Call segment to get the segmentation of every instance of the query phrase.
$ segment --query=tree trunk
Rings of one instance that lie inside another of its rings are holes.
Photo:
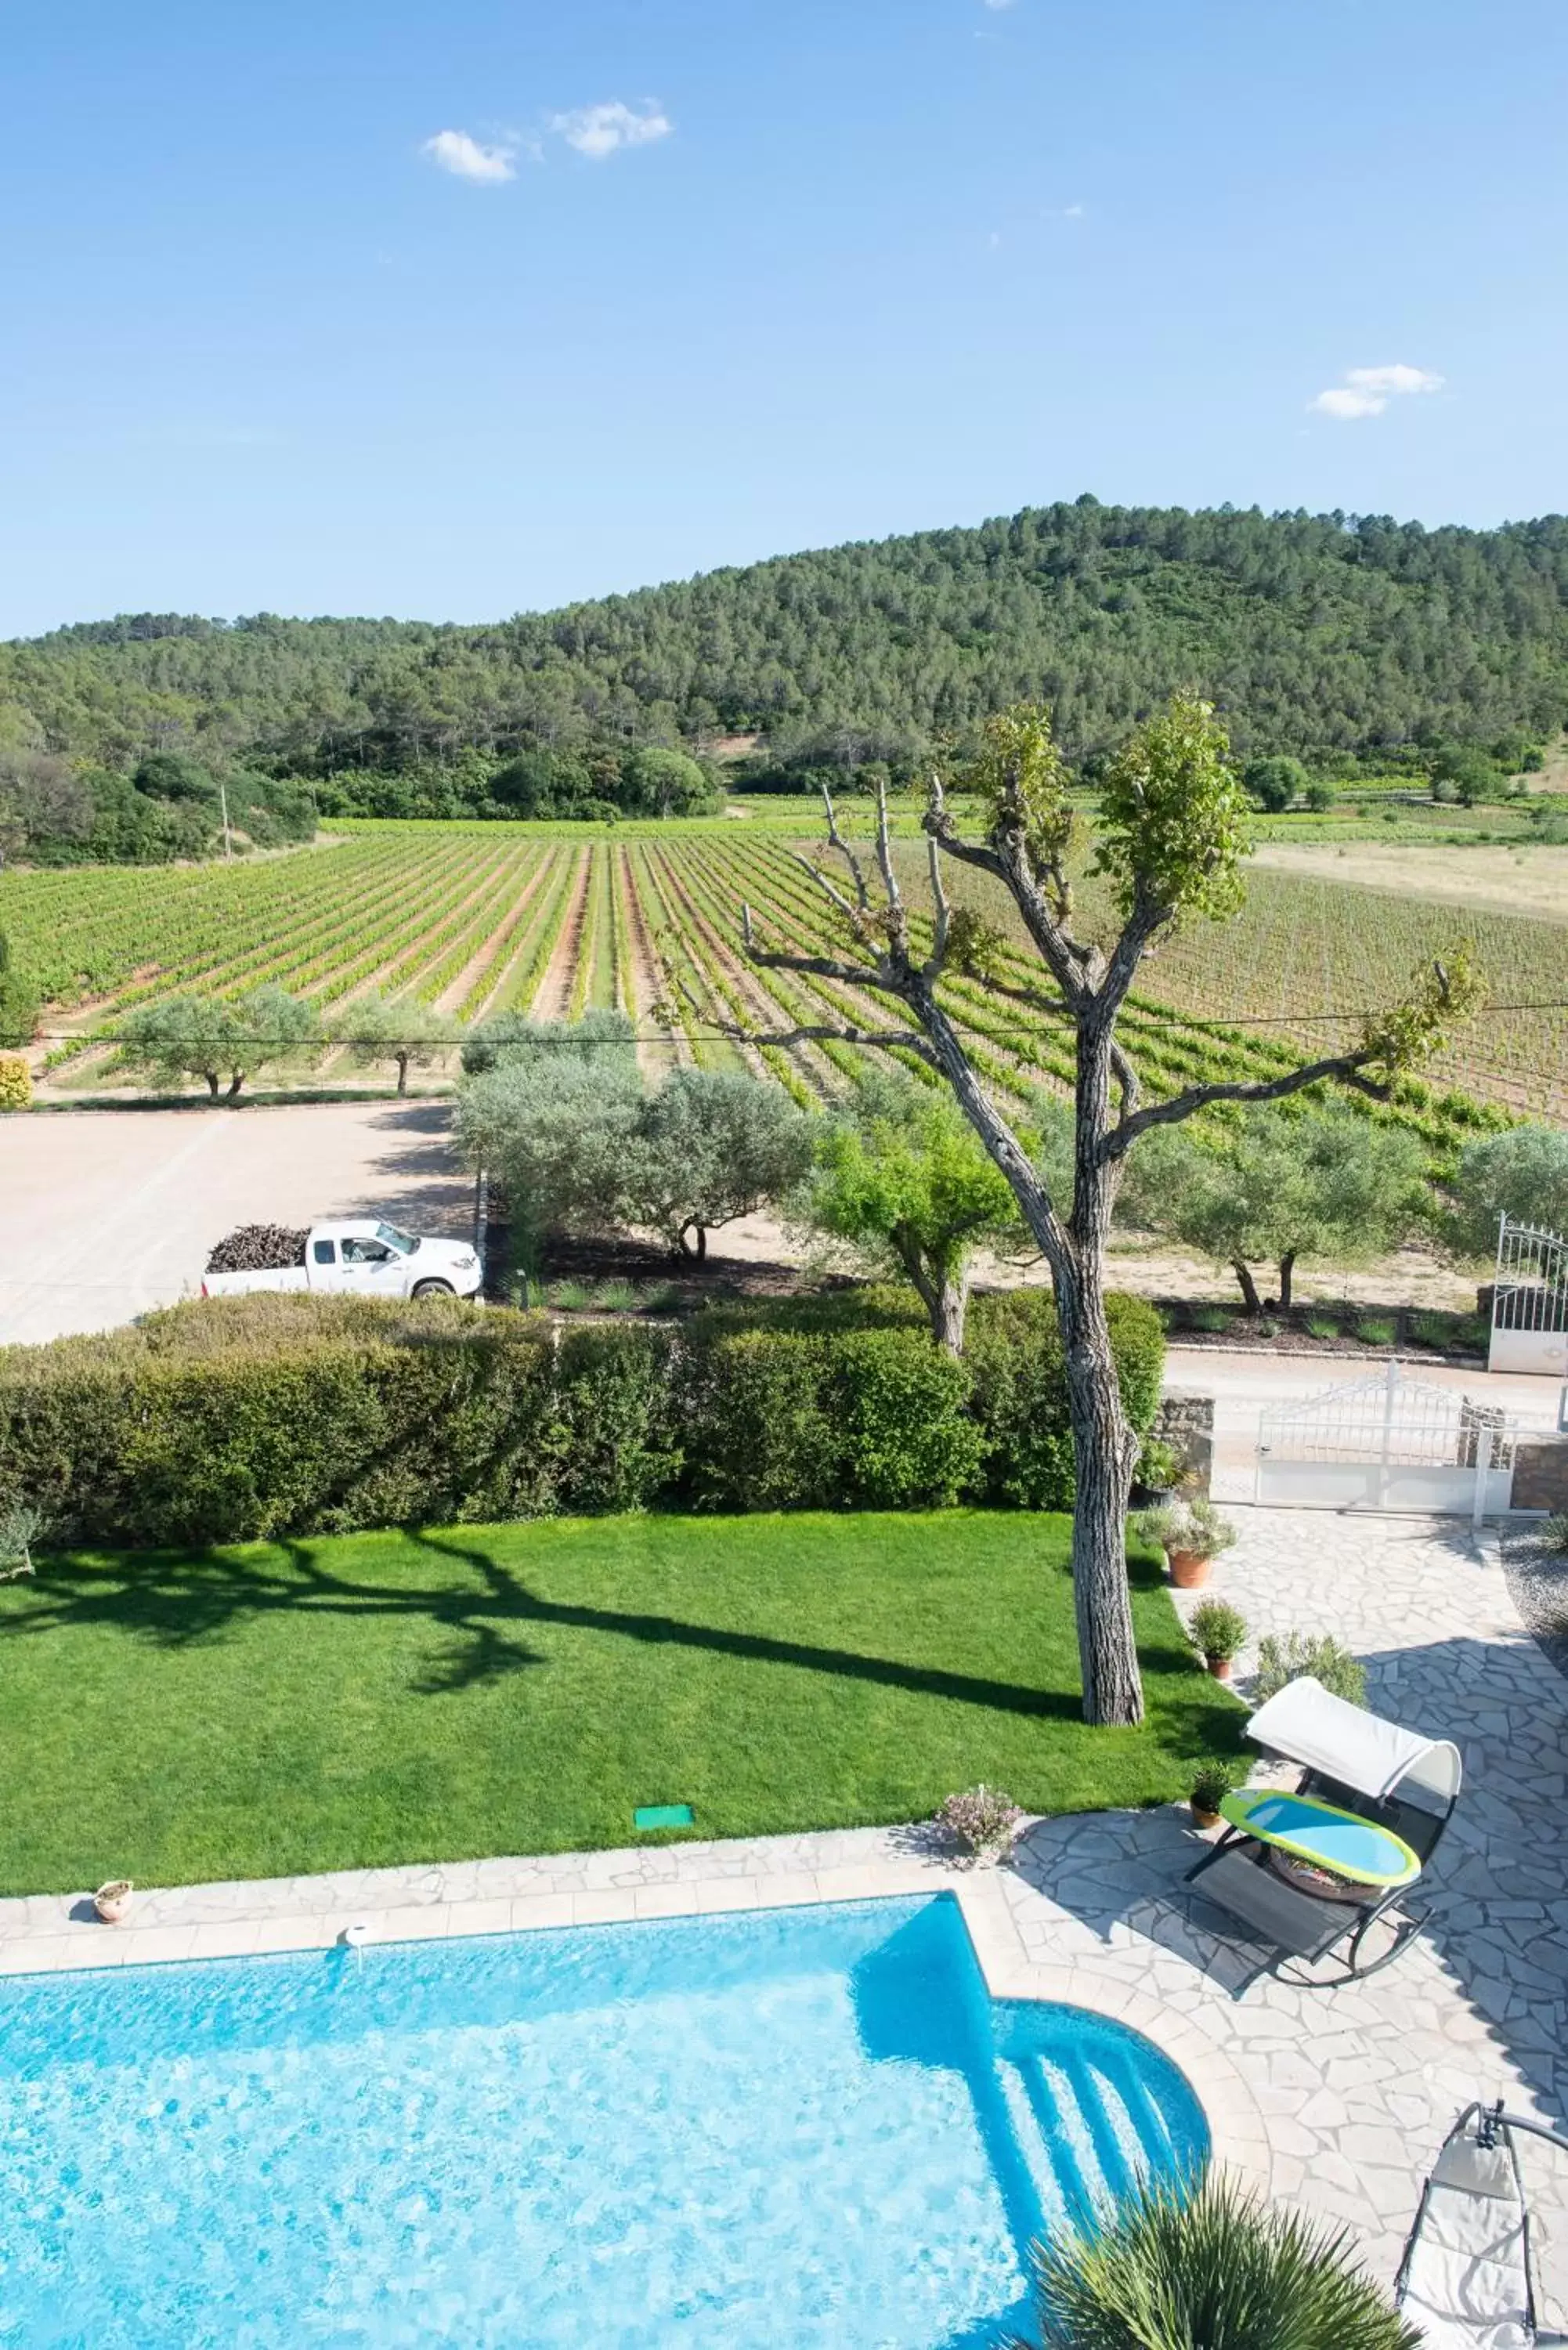
[[[220,1082],[217,1072],[210,1070],[203,1072],[209,1089],[210,1097],[214,1099],[219,1097]]]
[[[1058,1317],[1064,1342],[1076,1481],[1072,1559],[1085,1719],[1094,1726],[1132,1726],[1144,1719],[1143,1697],[1132,1621],[1126,1551],[1126,1522],[1140,1442],[1123,1409],[1105,1305],[1104,1261],[1117,1179],[1116,1170],[1098,1158],[1098,1143],[1110,1123],[1113,1032],[1085,1022],[1080,1026],[1077,1058],[1075,1184],[1070,1227],[1072,1253],[1052,1267]]]
[[[1071,1305],[1057,1286],[1058,1313],[1075,1331],[1065,1357],[1076,1481],[1072,1562],[1085,1721],[1095,1726],[1129,1726],[1143,1721],[1144,1707],[1132,1620],[1126,1550],[1126,1522],[1140,1442],[1125,1418],[1101,1296],[1081,1296]]]
[[[1262,1312],[1262,1303],[1251,1268],[1244,1260],[1235,1259],[1232,1264],[1242,1292],[1246,1311],[1256,1315]]]
[[[941,1269],[929,1267],[915,1236],[905,1228],[898,1228],[891,1234],[895,1251],[926,1309],[935,1341],[953,1357],[962,1356],[970,1282],[966,1267],[956,1279]]]
[[[1293,1279],[1296,1253],[1293,1250],[1282,1254],[1279,1262],[1279,1306],[1282,1311],[1290,1312],[1293,1302]]]
[[[690,1222],[681,1226],[678,1234],[678,1252],[681,1257],[704,1262],[706,1255],[707,1233],[705,1226]],[[692,1246],[687,1235],[695,1232],[696,1245]]]
[[[232,1074],[226,1097],[232,1101],[239,1095],[244,1080],[244,1071],[236,1069]]]
[[[406,1094],[409,1056],[405,1052],[395,1055],[398,1069],[397,1093],[400,1096]]]

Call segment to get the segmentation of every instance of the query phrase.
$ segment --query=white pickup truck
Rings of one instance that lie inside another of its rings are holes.
[[[412,1236],[392,1225],[373,1220],[345,1220],[314,1224],[304,1236],[303,1252],[293,1262],[246,1271],[208,1271],[202,1281],[201,1295],[211,1298],[263,1290],[304,1290],[417,1299],[445,1295],[473,1296],[482,1287],[483,1272],[477,1253],[466,1244],[448,1239]]]

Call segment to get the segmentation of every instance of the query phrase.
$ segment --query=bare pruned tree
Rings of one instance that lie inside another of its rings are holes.
[[[1067,773],[1043,708],[1020,704],[988,722],[983,753],[967,779],[981,790],[986,820],[981,838],[962,835],[940,775],[933,777],[924,819],[934,915],[913,922],[895,869],[886,793],[878,791],[875,865],[843,835],[826,793],[827,844],[843,867],[843,887],[808,857],[801,859],[843,920],[843,955],[805,953],[763,940],[749,907],[742,907],[745,948],[757,963],[809,973],[898,999],[913,1017],[913,1028],[890,1035],[844,1025],[845,1040],[911,1047],[941,1074],[1008,1183],[1050,1270],[1064,1351],[1076,1471],[1073,1562],[1085,1719],[1096,1725],[1137,1724],[1143,1709],[1126,1567],[1125,1522],[1139,1443],[1122,1406],[1106,1321],[1104,1255],[1125,1156],[1142,1132],[1185,1119],[1214,1103],[1275,1100],[1326,1079],[1386,1101],[1398,1076],[1434,1050],[1446,1023],[1469,1009],[1479,991],[1467,955],[1418,979],[1407,1001],[1366,1022],[1355,1045],[1263,1082],[1215,1080],[1146,1103],[1135,1066],[1117,1038],[1117,1021],[1145,957],[1184,920],[1223,920],[1241,903],[1241,861],[1249,844],[1247,799],[1227,762],[1228,741],[1208,703],[1181,696],[1141,727],[1105,771],[1099,796],[1096,868],[1110,883],[1121,926],[1108,943],[1078,934],[1068,868],[1076,823],[1067,797]],[[1057,1197],[977,1072],[939,992],[961,934],[943,884],[949,859],[990,876],[1006,888],[1076,1037],[1075,1143],[1072,1198]]]

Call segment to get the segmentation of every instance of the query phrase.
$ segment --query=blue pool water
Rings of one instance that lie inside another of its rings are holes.
[[[1208,2151],[1202,2115],[1179,2074],[1137,2035],[1072,2009],[989,2001],[955,1901],[940,1897],[0,1981],[0,2344],[137,2350],[449,2343],[522,2350],[979,2350],[1025,2312],[1024,2247],[1144,2170],[1189,2170]]]

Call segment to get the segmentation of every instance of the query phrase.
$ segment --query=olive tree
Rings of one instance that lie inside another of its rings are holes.
[[[320,1047],[320,1030],[315,1005],[268,983],[236,1000],[176,994],[132,1009],[115,1034],[124,1066],[145,1071],[155,1085],[174,1087],[188,1075],[203,1078],[213,1097],[236,1098],[247,1076],[277,1061],[307,1057]]]
[[[405,1095],[410,1066],[428,1066],[455,1049],[461,1033],[457,1023],[414,999],[373,994],[343,1005],[331,1022],[329,1034],[343,1045],[354,1065],[366,1067],[389,1062],[397,1068],[397,1094]]]
[[[1446,1235],[1456,1254],[1468,1258],[1490,1258],[1498,1247],[1500,1221],[1505,1213],[1511,1221],[1568,1235],[1568,1133],[1541,1126],[1524,1125],[1473,1141],[1464,1149],[1451,1185],[1453,1207]]]
[[[460,1088],[457,1124],[460,1145],[473,1162],[489,1168],[504,1185],[526,1262],[536,1268],[542,1241],[551,1232],[586,1233],[639,1225],[658,1231],[676,1254],[703,1258],[709,1231],[785,1195],[798,1183],[810,1162],[814,1122],[776,1089],[742,1072],[678,1068],[650,1095],[637,1066],[634,1031],[622,1015],[603,1014],[572,1025],[511,1024],[472,1041],[472,1071]]]
[[[846,1243],[868,1257],[896,1265],[916,1288],[939,1344],[954,1355],[962,1353],[972,1253],[982,1243],[1006,1244],[1021,1237],[1022,1226],[1013,1191],[946,1090],[936,1093],[898,1074],[872,1067],[862,1076],[844,1110],[825,1123],[811,1174],[794,1204],[795,1213],[813,1232]]]
[[[1151,1136],[1132,1154],[1118,1210],[1146,1229],[1174,1238],[1234,1271],[1249,1312],[1262,1309],[1252,1265],[1270,1261],[1278,1268],[1278,1305],[1290,1310],[1295,1264],[1303,1258],[1332,1258],[1342,1264],[1366,1261],[1401,1243],[1424,1221],[1432,1204],[1421,1144],[1407,1129],[1381,1126],[1346,1108],[1304,1114],[1269,1103],[1249,1110],[1226,1129],[1202,1136],[1188,1127],[1168,1128]]]
[[[939,1071],[1013,1192],[1023,1221],[1049,1266],[1064,1347],[1076,1474],[1072,1560],[1085,1717],[1093,1724],[1136,1724],[1144,1712],[1125,1560],[1125,1517],[1139,1445],[1119,1396],[1106,1317],[1105,1252],[1126,1155],[1141,1136],[1218,1102],[1277,1099],[1328,1078],[1386,1100],[1400,1071],[1430,1052],[1447,1017],[1469,1003],[1474,985],[1467,962],[1425,975],[1407,1002],[1366,1022],[1353,1045],[1266,1081],[1213,1080],[1147,1103],[1137,1068],[1117,1037],[1117,1020],[1147,955],[1183,921],[1221,920],[1241,904],[1248,798],[1229,763],[1227,740],[1207,703],[1178,696],[1106,762],[1101,777],[1096,866],[1109,883],[1116,925],[1103,941],[1076,923],[1068,867],[1075,833],[1065,768],[1044,708],[1021,704],[988,721],[982,752],[968,779],[981,795],[985,827],[978,838],[961,831],[940,774],[933,777],[925,818],[933,915],[929,924],[913,918],[898,880],[885,791],[878,790],[875,864],[842,835],[826,791],[828,848],[841,861],[842,881],[809,857],[801,859],[841,919],[843,951],[815,953],[764,940],[748,907],[742,906],[742,938],[756,962],[893,997],[913,1019],[891,1032],[837,1023],[833,1033],[852,1042],[913,1048]],[[971,1059],[942,993],[952,926],[944,871],[959,864],[987,876],[1005,889],[1075,1039],[1073,1180],[1070,1192],[1052,1186]]]
[[[642,1107],[624,1176],[628,1221],[657,1230],[679,1255],[705,1258],[708,1232],[784,1197],[803,1178],[811,1159],[814,1121],[778,1088],[739,1070],[716,1071],[691,1066],[674,1068]]]
[[[630,1022],[607,1013],[589,1024],[499,1021],[475,1033],[463,1051],[470,1073],[459,1090],[455,1124],[459,1146],[472,1163],[489,1170],[505,1188],[519,1264],[537,1274],[545,1239],[550,1232],[593,1233],[628,1221],[628,1177],[645,1097]]]

